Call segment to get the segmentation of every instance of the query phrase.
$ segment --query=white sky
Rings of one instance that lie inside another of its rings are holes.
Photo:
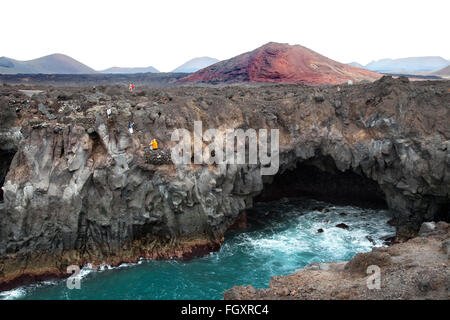
[[[53,53],[64,53],[97,70],[114,66],[129,67],[153,66],[162,71],[170,71],[190,59],[199,56],[210,56],[222,60],[256,48],[270,41],[303,45],[328,57],[344,63],[355,61],[365,64],[372,60],[413,56],[438,55],[450,60],[450,0],[378,0],[372,1],[354,0],[311,0],[307,1],[263,0],[256,1],[244,0],[179,0],[142,1],[138,0],[105,1],[95,0],[38,0],[10,0],[0,2],[0,55],[20,60],[27,60]]]

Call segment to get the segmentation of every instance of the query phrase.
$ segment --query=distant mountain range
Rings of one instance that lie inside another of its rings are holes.
[[[330,59],[300,45],[293,45],[271,42],[252,51],[237,56],[230,59],[218,62],[213,65],[200,70],[180,80],[182,82],[230,83],[239,82],[245,82],[262,83],[266,82],[275,83],[332,84],[345,83],[350,80],[355,81],[360,81],[364,80],[373,81],[382,76],[374,72],[349,66]]]
[[[103,70],[97,71],[66,55],[60,54],[53,54],[32,60],[25,61],[21,61],[6,57],[0,57],[0,74],[81,74],[91,74],[95,73],[114,74],[125,74],[148,73],[157,73],[161,72],[152,66],[146,67],[113,67]],[[179,73],[192,73],[220,61],[210,57],[199,57],[190,60],[172,71]]]
[[[356,62],[352,62],[347,64],[353,67],[358,68],[365,69],[365,66],[362,65]]]
[[[291,46],[272,42],[255,50],[224,61],[209,57],[197,57],[186,62],[172,71],[178,73],[194,73],[187,81],[198,79],[195,81],[242,81],[283,82],[317,83],[332,83],[346,79],[362,80],[366,75],[373,79],[375,73],[366,73],[371,71],[380,73],[430,75],[448,77],[450,61],[438,56],[414,57],[395,59],[383,59],[371,62],[365,66],[356,62],[345,65],[332,60],[299,45]],[[151,66],[147,67],[113,67],[105,70],[97,71],[82,63],[64,54],[53,54],[24,62],[6,57],[0,57],[0,74],[92,74],[96,73],[113,74],[160,73],[157,69]],[[199,71],[203,71],[200,76]]]
[[[430,74],[435,75],[448,78],[449,76],[450,78],[450,65],[442,69],[435,71]]]
[[[188,61],[175,69],[171,72],[188,73],[192,73],[209,66],[219,62],[219,60],[214,58],[208,57],[198,57]]]
[[[157,73],[161,72],[159,71],[155,68],[151,66],[147,67],[138,67],[132,68],[134,67],[129,68],[119,67],[115,67],[109,68],[98,72],[104,73],[115,74],[124,74],[145,73]]]
[[[9,74],[26,73],[31,74],[35,73],[50,74],[86,74],[95,73],[96,71],[74,59],[66,55],[60,54],[53,54],[32,60],[24,61],[20,61],[5,57],[0,57],[0,74]]]
[[[382,59],[377,61],[373,61],[368,64],[364,66],[356,62],[349,63],[348,65],[355,66],[360,68],[364,68],[376,72],[384,73],[403,74],[427,74],[431,72],[439,70],[446,67],[446,66],[450,65],[450,61],[447,60],[439,56],[426,56],[422,57],[414,57],[395,59]]]

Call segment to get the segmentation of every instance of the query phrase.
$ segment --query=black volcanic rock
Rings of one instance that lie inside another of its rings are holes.
[[[303,191],[322,196],[325,189],[339,198],[375,197],[390,208],[399,236],[415,236],[422,222],[449,217],[450,163],[450,98],[448,81],[405,82],[387,77],[373,83],[348,86],[311,87],[300,85],[281,85],[254,87],[233,86],[221,88],[189,87],[162,89],[139,88],[145,95],[130,93],[125,86],[100,86],[85,88],[40,88],[46,91],[32,101],[14,86],[0,86],[4,106],[18,111],[17,117],[4,124],[0,131],[1,173],[5,201],[0,208],[0,290],[21,282],[51,276],[67,276],[66,267],[71,264],[136,262],[140,258],[187,258],[219,249],[226,231],[278,177],[293,176],[298,172],[314,174],[306,189],[293,189],[295,181],[283,180],[287,188],[278,190]],[[194,120],[202,120],[205,128],[278,128],[280,133],[280,168],[275,178],[261,177],[259,164],[221,165],[173,165],[169,160],[172,133],[177,127],[192,130]],[[56,119],[51,119],[37,110],[41,102]],[[158,140],[159,152],[151,152],[148,147],[152,139]],[[313,99],[319,93],[325,99],[319,104]],[[128,132],[129,122],[134,122],[134,134]],[[111,118],[106,117],[106,109],[112,109]]]
[[[343,229],[347,229],[345,230],[349,229],[349,226],[344,223],[340,223],[335,226],[335,227]]]

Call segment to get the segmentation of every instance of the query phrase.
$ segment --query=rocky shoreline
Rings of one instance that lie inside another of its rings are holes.
[[[32,265],[27,265],[22,256],[9,255],[9,261],[16,261],[17,264],[10,263],[5,265],[8,269],[3,269],[7,276],[3,278],[0,284],[0,291],[7,291],[23,285],[49,280],[64,279],[71,275],[66,272],[67,265],[76,265],[80,267],[90,265],[94,269],[99,266],[106,265],[113,267],[119,266],[125,263],[137,263],[142,259],[165,260],[170,259],[189,260],[219,250],[223,240],[216,242],[202,239],[194,240],[184,239],[177,244],[168,242],[163,244],[159,239],[150,240],[146,239],[148,241],[136,241],[128,246],[132,249],[122,251],[116,255],[103,258],[101,252],[90,252],[88,256],[82,254],[77,250],[67,251],[60,255],[52,255],[39,253],[35,255],[31,254],[27,258],[32,261]]]
[[[392,245],[388,247],[376,247],[371,252],[358,254],[348,262],[324,263],[314,263],[290,275],[273,277],[268,288],[256,290],[253,286],[237,286],[224,292],[224,300],[328,300],[393,300],[402,299],[413,300],[420,299],[449,300],[450,281],[448,268],[450,244],[449,233],[449,224],[442,222],[438,223],[424,223],[418,236],[405,242]],[[379,287],[375,286],[375,280],[370,279],[373,275],[373,271],[367,272],[369,266],[377,266],[380,276]]]
[[[448,81],[420,82],[410,83],[405,79],[384,78],[370,84],[315,87],[288,85],[252,87],[140,89],[132,93],[119,86],[102,86],[94,88],[39,88],[45,92],[29,98],[17,90],[23,87],[0,86],[2,110],[14,110],[15,115],[3,122],[0,131],[1,166],[4,201],[0,206],[0,290],[35,280],[66,275],[66,267],[72,264],[133,262],[140,258],[191,258],[219,248],[224,234],[253,203],[255,197],[264,195],[265,190],[284,182],[276,177],[291,172],[305,178],[303,185],[290,181],[300,194],[316,195],[319,189],[328,196],[356,195],[385,202],[393,213],[398,237],[406,239],[415,235],[423,221],[449,219],[450,161],[450,98]],[[194,119],[203,122],[206,128],[278,128],[280,132],[280,172],[274,177],[260,176],[260,165],[174,165],[168,156],[171,145],[170,136],[175,128],[192,129]],[[155,137],[159,142],[161,151],[150,152],[147,145]],[[330,176],[339,177],[340,184],[330,183]],[[130,122],[135,123],[133,135],[127,131]],[[310,168],[318,169],[313,179],[308,173]],[[106,109],[112,109],[112,116],[107,118]]]

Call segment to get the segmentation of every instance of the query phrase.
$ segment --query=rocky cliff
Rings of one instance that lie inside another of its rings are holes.
[[[283,85],[250,88],[236,87],[214,88],[191,87],[163,89],[144,89],[131,93],[119,86],[74,89],[42,88],[44,92],[29,98],[11,86],[0,87],[2,106],[14,110],[17,116],[3,126],[0,131],[4,201],[0,206],[0,289],[10,288],[24,282],[66,275],[66,267],[71,264],[102,263],[116,264],[141,258],[188,258],[219,248],[225,232],[257,196],[266,196],[270,186],[297,183],[296,191],[308,191],[313,197],[318,184],[343,197],[347,194],[376,199],[388,205],[393,213],[399,236],[410,237],[425,220],[448,220],[450,180],[450,104],[449,81],[409,83],[407,79],[384,78],[374,83],[349,86],[310,87],[299,85]],[[259,165],[174,165],[170,160],[171,134],[176,127],[192,130],[194,120],[202,120],[204,131],[208,128],[278,128],[280,132],[280,171],[275,177],[261,176]],[[305,176],[304,183],[278,179],[288,172]],[[158,152],[149,152],[148,145],[155,137],[161,146]],[[339,176],[339,184],[326,183],[331,177]],[[134,133],[130,134],[127,129],[130,122],[134,122]],[[113,112],[110,118],[105,115],[108,108]],[[316,178],[307,175],[315,171]]]

